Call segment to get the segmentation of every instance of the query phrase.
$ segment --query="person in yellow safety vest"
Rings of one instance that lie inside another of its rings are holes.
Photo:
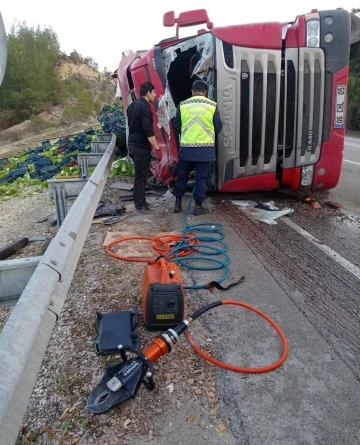
[[[176,198],[174,213],[181,212],[182,198],[185,192],[190,172],[195,170],[195,184],[194,197],[195,201],[194,216],[203,215],[210,211],[201,205],[206,198],[207,184],[210,173],[211,162],[216,160],[215,145],[216,135],[220,133],[222,129],[222,123],[216,102],[211,100],[206,97],[208,89],[206,83],[200,80],[194,80],[192,87],[192,97],[180,103],[176,116],[174,126],[176,136],[179,137],[179,159],[177,167],[177,179],[173,190],[173,194]]]

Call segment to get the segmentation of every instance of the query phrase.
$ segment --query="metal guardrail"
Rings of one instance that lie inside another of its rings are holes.
[[[15,444],[48,343],[56,321],[60,313],[74,275],[78,261],[94,215],[109,173],[113,159],[116,137],[113,136],[110,143],[97,167],[71,208],[65,219],[33,274],[12,312],[0,335],[0,445],[11,445]]]

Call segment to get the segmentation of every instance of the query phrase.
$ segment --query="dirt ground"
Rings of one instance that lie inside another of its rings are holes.
[[[226,420],[219,417],[220,400],[216,389],[214,368],[195,354],[184,337],[173,352],[159,361],[155,368],[156,389],[150,392],[142,385],[136,398],[101,415],[93,415],[86,410],[86,401],[90,392],[98,383],[104,371],[104,364],[117,360],[118,356],[97,356],[93,342],[96,333],[95,324],[97,313],[136,309],[138,316],[141,347],[145,348],[157,334],[148,331],[143,327],[141,305],[141,287],[144,264],[116,260],[106,254],[103,244],[107,233],[117,231],[149,236],[171,231],[168,212],[172,210],[173,202],[165,201],[160,197],[152,197],[147,200],[153,204],[154,212],[150,217],[134,216],[132,203],[127,206],[128,218],[112,226],[107,226],[101,223],[92,225],[79,262],[72,285],[59,320],[54,329],[27,411],[17,444],[72,444],[143,444],[147,443],[164,444],[192,443],[192,440],[203,443],[234,443],[227,429]],[[7,242],[16,235],[50,233],[55,230],[46,223],[36,224],[36,220],[52,212],[46,194],[38,195],[22,200],[18,198],[0,204],[1,243]],[[211,353],[212,340],[200,321],[192,329],[200,346]],[[130,193],[109,189],[110,180],[103,195],[121,206],[120,195]],[[192,294],[188,291],[185,313],[190,314],[198,305],[192,304]],[[38,255],[41,245],[24,248],[22,255]],[[3,308],[0,312],[0,323],[4,324],[11,310]],[[183,279],[191,281],[191,277],[184,272]],[[184,430],[190,441],[184,442]]]

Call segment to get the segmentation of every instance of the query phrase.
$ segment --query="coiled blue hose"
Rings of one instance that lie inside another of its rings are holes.
[[[223,241],[225,237],[222,225],[216,222],[207,222],[196,224],[189,224],[187,220],[190,208],[194,200],[193,194],[184,213],[184,229],[182,232],[182,241],[166,255],[166,258],[171,255],[175,256],[170,260],[176,262],[185,267],[191,270],[207,271],[224,270],[223,275],[215,281],[219,283],[223,282],[229,275],[230,271],[229,265],[230,259],[227,253],[228,245]],[[192,255],[185,257],[180,257],[176,254],[183,249],[194,249],[198,255]],[[209,286],[206,284],[198,284],[190,286],[184,286],[185,289],[204,289]],[[199,266],[188,264],[194,261],[204,261],[213,264],[210,266]],[[199,244],[190,246],[189,242],[195,239],[199,240]],[[217,243],[221,245],[221,248],[208,244],[211,243]],[[213,256],[222,256],[224,259],[215,258]],[[194,236],[191,238],[184,238],[190,234]]]

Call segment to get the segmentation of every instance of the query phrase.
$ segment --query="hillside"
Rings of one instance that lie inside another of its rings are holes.
[[[60,46],[56,33],[50,28],[32,28],[24,24],[18,23],[12,27],[8,36],[8,60],[6,74],[0,89],[0,157],[26,147],[34,140],[44,139],[57,136],[63,132],[67,134],[82,130],[84,126],[93,126],[97,124],[96,117],[105,103],[112,104],[115,100],[115,86],[110,74],[106,69],[101,74],[98,70],[98,64],[90,57],[83,58],[75,49],[69,56],[60,51]]]
[[[56,69],[67,93],[66,101],[62,104],[56,105],[49,103],[46,111],[33,115],[19,124],[10,127],[4,130],[0,130],[0,158],[8,154],[12,154],[30,145],[35,140],[51,138],[61,134],[74,133],[90,126],[96,127],[98,123],[97,116],[103,104],[107,103],[112,104],[115,100],[115,89],[113,79],[97,71],[86,63],[75,62],[68,56],[63,53],[56,64]]]

